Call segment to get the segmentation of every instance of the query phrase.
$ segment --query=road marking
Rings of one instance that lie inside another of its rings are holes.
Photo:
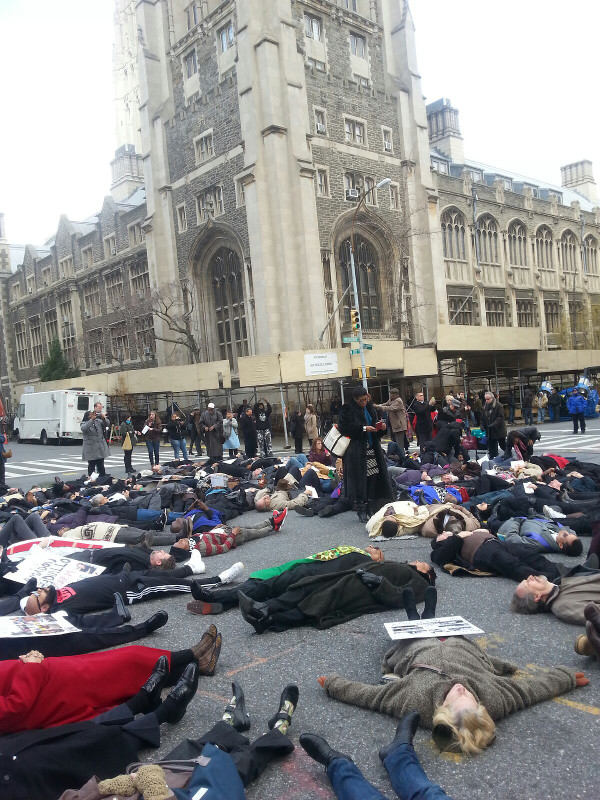
[[[557,697],[552,700],[557,703],[562,704],[580,711],[586,712],[596,716],[600,716],[600,708],[584,704],[561,697]]]
[[[286,656],[298,649],[301,645],[296,645],[285,650],[279,652],[271,656],[265,657],[259,657],[245,665],[229,671],[226,673],[226,677],[231,677],[252,667],[265,664],[278,659],[284,656]]]

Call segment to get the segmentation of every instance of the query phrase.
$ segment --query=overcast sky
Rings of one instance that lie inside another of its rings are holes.
[[[600,2],[591,0],[509,0],[412,0],[422,86],[428,102],[448,96],[459,110],[467,157],[544,180],[560,184],[560,165],[585,158],[593,160],[600,179],[599,105],[597,88],[600,17]],[[0,73],[3,77],[0,134],[0,210],[5,212],[9,242],[40,244],[55,232],[61,212],[78,221],[99,210],[110,185],[109,163],[115,150],[112,78],[113,0],[0,0]]]

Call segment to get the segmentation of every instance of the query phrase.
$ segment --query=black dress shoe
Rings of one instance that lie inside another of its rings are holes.
[[[197,664],[193,663],[187,665],[181,677],[166,699],[163,704],[165,711],[165,721],[174,724],[180,721],[183,717],[186,711],[188,705],[196,693],[198,684],[199,672]]]
[[[587,620],[585,628],[588,642],[597,660],[600,661],[600,633],[591,621]]]
[[[250,729],[251,724],[250,717],[246,709],[244,693],[242,688],[237,682],[232,682],[232,690],[233,694],[232,699],[229,704],[225,707],[225,715],[229,715],[231,719],[231,723],[235,730],[239,732],[243,732]]]
[[[313,759],[326,767],[335,759],[343,759],[353,761],[350,757],[332,749],[326,740],[317,734],[305,733],[299,737],[299,743],[308,755]]]
[[[299,694],[298,686],[294,684],[288,684],[282,692],[280,699],[278,711],[268,722],[268,726],[271,730],[276,724],[280,720],[287,722],[289,727],[292,720],[292,716],[298,704]],[[288,710],[290,705],[292,710]]]
[[[125,605],[122,595],[119,592],[114,593],[115,601],[115,607],[119,616],[124,624],[131,620],[131,614]]]
[[[157,661],[151,674],[146,682],[141,688],[146,691],[149,697],[149,701],[151,710],[155,709],[160,705],[161,699],[161,690],[165,687],[167,679],[169,675],[169,663],[166,656],[161,656]]]
[[[147,633],[151,633],[158,629],[162,627],[167,623],[168,619],[168,614],[163,609],[150,617],[145,623]]]
[[[259,603],[246,596],[243,592],[238,591],[239,605],[242,616],[246,621],[254,627],[256,632],[260,634],[267,630],[271,623],[267,603]]]
[[[211,589],[207,588],[198,582],[193,580],[190,585],[191,587],[191,593],[195,600],[200,600],[206,602],[214,602],[216,601]]]
[[[600,608],[597,604],[593,602],[588,602],[584,608],[584,616],[587,621],[591,622],[595,629],[600,635]]]
[[[392,751],[403,743],[412,746],[414,736],[418,728],[421,718],[419,712],[410,712],[403,717],[398,724],[394,739],[391,744],[379,750],[379,757],[383,762]]]

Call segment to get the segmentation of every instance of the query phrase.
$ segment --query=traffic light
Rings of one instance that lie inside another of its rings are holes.
[[[366,378],[377,378],[377,368],[372,366],[366,366]],[[354,368],[352,371],[352,375],[353,379],[359,380],[363,378],[362,368]]]
[[[359,331],[361,326],[360,325],[359,311],[353,307],[350,312],[351,321],[351,330]]]

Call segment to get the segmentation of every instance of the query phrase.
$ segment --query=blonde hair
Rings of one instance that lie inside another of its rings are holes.
[[[455,715],[450,708],[441,705],[435,710],[433,718],[433,725],[443,724],[449,727],[453,732],[456,741],[447,749],[452,750],[458,750],[465,753],[475,755],[480,753],[491,744],[495,737],[495,724],[483,704],[478,704],[474,711],[467,711],[459,716]]]

